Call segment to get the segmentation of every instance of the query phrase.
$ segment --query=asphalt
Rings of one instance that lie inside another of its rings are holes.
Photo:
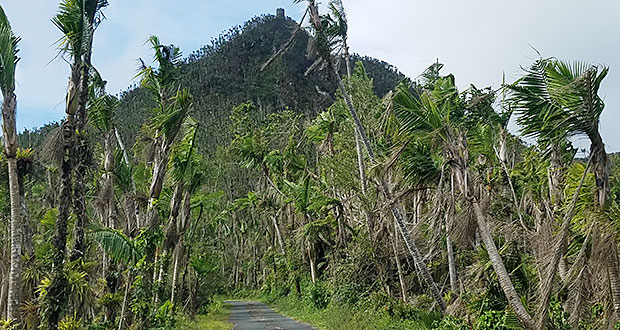
[[[233,323],[233,330],[317,330],[317,329],[279,314],[269,307],[261,303],[250,301],[226,301],[226,303],[231,306],[230,322]]]

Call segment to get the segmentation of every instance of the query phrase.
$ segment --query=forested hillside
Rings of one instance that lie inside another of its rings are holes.
[[[349,54],[347,17],[341,1],[333,0],[319,7],[316,1],[308,0],[303,27],[280,14],[261,16],[222,34],[208,45],[186,57],[172,40],[149,37],[137,78],[140,84],[117,96],[106,93],[106,75],[91,64],[92,44],[109,3],[102,0],[62,0],[52,22],[65,35],[58,45],[62,59],[70,66],[64,121],[17,135],[15,80],[19,41],[0,6],[0,87],[2,91],[3,147],[0,182],[1,252],[0,314],[7,329],[178,329],[199,314],[212,314],[221,306],[220,297],[255,298],[279,307],[282,311],[329,329],[615,329],[620,318],[620,272],[617,237],[620,226],[620,164],[617,156],[607,155],[598,124],[605,105],[599,95],[608,67],[541,57],[524,70],[520,79],[499,86],[458,89],[455,76],[444,71],[442,63],[435,63],[410,80],[393,67],[376,59]],[[571,143],[578,136],[592,143],[583,159]],[[512,117],[520,124],[520,136],[510,134],[507,126]],[[521,135],[536,143],[524,143]]]

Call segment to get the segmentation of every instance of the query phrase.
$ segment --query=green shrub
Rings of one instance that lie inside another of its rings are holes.
[[[327,286],[324,282],[319,282],[309,285],[306,289],[304,293],[304,298],[309,305],[317,309],[322,309],[326,308],[330,301],[330,293]]]
[[[442,319],[433,323],[432,328],[438,330],[468,330],[472,328],[462,320],[452,316],[447,316]]]

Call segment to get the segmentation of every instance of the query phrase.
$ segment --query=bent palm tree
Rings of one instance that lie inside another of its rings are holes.
[[[19,59],[17,55],[19,38],[13,34],[9,21],[2,7],[0,7],[0,88],[3,97],[2,108],[2,127],[4,143],[4,150],[8,163],[11,217],[10,226],[10,262],[8,304],[8,320],[18,320],[18,308],[20,304],[21,272],[21,252],[22,227],[18,172],[17,167],[17,139],[15,110],[16,106],[15,83],[15,73],[16,65]]]
[[[596,180],[597,197],[596,202],[598,211],[603,212],[608,208],[610,201],[609,166],[604,144],[599,131],[600,118],[605,104],[598,94],[601,83],[608,73],[608,67],[601,68],[581,62],[568,63],[552,59],[542,59],[537,61],[527,70],[526,75],[514,84],[508,87],[512,93],[512,100],[516,110],[519,114],[518,121],[522,126],[524,135],[556,142],[566,137],[581,135],[587,136],[591,143],[589,161]],[[542,299],[548,299],[560,258],[565,253],[568,228],[572,216],[565,217],[556,245],[552,261],[548,267],[546,281],[543,285],[546,290]],[[620,318],[620,276],[618,268],[618,253],[616,245],[612,244],[611,254],[607,265],[615,315]],[[544,327],[547,307],[543,300],[539,317],[539,329]],[[616,232],[609,232],[607,239],[612,242],[616,242]]]
[[[440,147],[443,153],[443,158],[449,163],[463,194],[473,209],[480,235],[485,246],[501,287],[510,305],[524,327],[530,329],[534,328],[531,318],[517,293],[507,270],[496,246],[485,215],[480,205],[479,196],[475,193],[469,167],[469,151],[465,131],[460,128],[458,123],[451,119],[455,112],[460,112],[462,104],[457,103],[458,92],[454,84],[453,76],[439,78],[435,83],[434,89],[423,93],[418,98],[413,96],[408,86],[401,84],[397,87],[397,92],[393,98],[395,115],[400,123],[398,134],[404,139],[419,139],[423,141],[435,141],[434,145]]]

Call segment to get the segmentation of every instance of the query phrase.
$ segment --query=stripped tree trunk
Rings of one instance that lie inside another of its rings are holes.
[[[402,299],[405,302],[407,302],[407,292],[404,280],[404,277],[400,260],[397,249],[397,245],[396,243],[398,239],[397,234],[398,229],[395,225],[394,228],[394,234],[391,240],[392,242],[392,247],[397,268],[397,274],[398,274],[401,291]]]
[[[20,197],[20,188],[17,164],[17,140],[15,112],[16,106],[16,95],[11,91],[5,92],[2,107],[2,127],[4,142],[5,155],[7,156],[9,184],[10,206],[11,219],[10,220],[10,260],[7,319],[19,321],[19,308],[21,296],[21,271],[22,235],[22,221]]]
[[[311,279],[313,284],[316,283],[316,262],[312,254],[312,250],[311,245],[309,241],[307,241],[307,252],[310,266],[311,272]]]
[[[457,274],[453,246],[451,238],[451,226],[448,220],[449,213],[446,213],[445,216],[446,240],[446,244],[448,259],[449,276],[450,284],[451,291],[454,293],[458,293]]]

